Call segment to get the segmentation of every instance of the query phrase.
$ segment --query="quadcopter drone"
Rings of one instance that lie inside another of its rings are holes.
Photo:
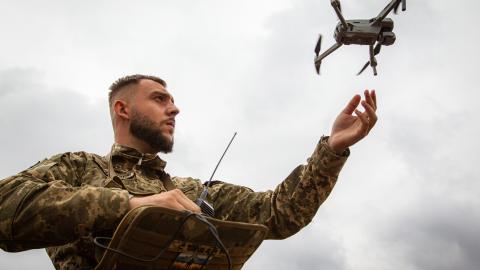
[[[406,0],[392,0],[380,13],[377,17],[371,19],[349,20],[345,20],[342,14],[339,0],[331,0],[331,4],[335,11],[340,21],[335,28],[334,36],[336,43],[326,51],[319,55],[321,48],[322,36],[321,34],[315,48],[316,57],[314,61],[317,73],[320,74],[320,67],[322,60],[343,45],[357,44],[358,45],[369,45],[370,60],[366,63],[357,75],[360,75],[370,64],[376,77],[377,73],[376,67],[377,63],[375,56],[379,54],[382,45],[388,46],[393,44],[396,38],[393,32],[394,23],[392,19],[385,17],[393,10],[396,15],[400,3],[402,3],[402,11],[406,11]]]

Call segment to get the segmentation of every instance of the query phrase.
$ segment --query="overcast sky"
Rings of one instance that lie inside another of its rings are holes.
[[[480,128],[476,110],[480,99],[478,65],[480,59],[477,49],[480,35],[475,26],[480,5],[478,1],[407,1],[407,11],[393,17],[397,39],[394,45],[384,48],[377,58],[379,75],[374,78],[369,68],[360,76],[354,76],[368,59],[368,47],[344,46],[323,61],[321,77],[316,75],[313,65],[313,51],[319,32],[324,34],[323,49],[333,44],[333,31],[337,21],[329,0],[155,1],[26,1],[0,0],[0,138],[1,146],[0,179],[16,173],[47,157],[60,152],[84,150],[106,155],[113,141],[106,99],[108,85],[120,76],[135,73],[153,74],[165,79],[182,113],[178,115],[175,152],[164,157],[170,174],[208,179],[229,138],[237,131],[238,135],[215,178],[260,190],[272,189],[297,165],[306,161],[322,134],[329,134],[332,122],[351,97],[367,88],[377,90],[379,122],[367,138],[351,148],[352,153],[340,175],[339,182],[310,225],[290,239],[279,241],[265,241],[243,269],[423,269],[478,269],[480,258],[479,139]],[[0,269],[54,269],[43,249],[14,254],[0,251]],[[377,15],[388,2],[377,0],[342,0],[342,8],[346,19],[370,18]]]

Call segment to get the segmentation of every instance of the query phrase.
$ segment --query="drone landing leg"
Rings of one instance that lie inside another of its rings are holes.
[[[326,57],[330,54],[336,50],[343,45],[340,43],[336,43],[320,55],[316,57],[315,61],[315,65],[317,70],[317,73],[320,74],[320,67],[322,59]]]
[[[370,66],[372,67],[374,74],[374,76],[377,76],[377,71],[376,69],[377,63],[376,59],[374,55],[374,46],[372,45],[369,46],[370,58]]]

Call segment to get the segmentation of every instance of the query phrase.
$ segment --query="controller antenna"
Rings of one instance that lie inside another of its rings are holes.
[[[208,189],[210,185],[214,175],[218,167],[230,146],[234,139],[237,134],[237,132],[235,132],[223,153],[210,177],[210,178],[205,185],[205,186],[200,196],[195,202],[201,209],[202,213],[203,213],[212,217],[214,216],[214,210],[213,206],[208,203],[205,199],[208,194]]]

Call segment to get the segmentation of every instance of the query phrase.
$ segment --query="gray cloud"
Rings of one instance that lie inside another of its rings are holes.
[[[451,200],[441,196],[424,193],[422,198],[411,202],[412,207],[396,214],[394,218],[382,224],[377,224],[379,241],[385,249],[396,250],[403,261],[407,262],[411,269],[477,269],[479,264],[480,236],[480,216],[477,208],[478,202],[466,202]]]
[[[0,141],[4,142],[3,148],[8,157],[5,161],[0,164],[0,170],[3,176],[14,173],[12,169],[18,171],[29,163],[31,165],[37,161],[59,152],[72,151],[78,151],[82,149],[100,150],[106,154],[108,147],[112,140],[111,126],[109,122],[108,110],[105,100],[101,102],[91,102],[83,95],[64,89],[52,89],[42,81],[42,76],[40,72],[30,69],[12,69],[0,71],[0,84],[3,90],[0,99],[0,104],[3,113],[0,117],[0,123],[2,130]]]
[[[262,244],[260,249],[253,256],[251,260],[246,263],[246,269],[277,269],[281,270],[296,269],[312,269],[316,268],[333,269],[346,269],[345,260],[345,254],[340,242],[330,236],[328,231],[321,228],[316,228],[317,230],[308,229],[308,232],[302,231],[292,238],[280,241],[266,241]],[[319,242],[318,238],[322,239]]]
[[[476,152],[480,149],[476,134],[480,133],[476,118],[476,104],[479,99],[477,65],[480,59],[476,47],[480,35],[466,27],[474,22],[479,4],[475,1],[438,3],[434,1],[409,1],[407,11],[395,16],[397,40],[394,46],[384,48],[378,58],[380,76],[374,78],[367,72],[358,78],[354,76],[368,56],[365,48],[345,46],[324,61],[320,78],[314,74],[313,49],[319,32],[324,34],[324,49],[331,44],[336,19],[328,1],[265,1],[181,3],[170,4],[150,1],[134,6],[128,1],[112,1],[69,3],[58,1],[51,5],[5,1],[0,4],[5,16],[0,17],[0,31],[6,35],[0,54],[0,119],[3,156],[0,165],[0,178],[18,172],[40,159],[59,152],[81,150],[102,153],[108,151],[112,138],[104,90],[112,80],[123,74],[140,72],[156,74],[166,78],[182,111],[178,118],[175,152],[166,157],[171,174],[204,178],[208,177],[233,131],[238,131],[239,135],[215,177],[260,190],[274,187],[297,164],[305,161],[321,134],[328,134],[331,122],[352,95],[366,87],[378,89],[380,121],[368,139],[352,147],[352,154],[333,193],[308,228],[286,241],[265,241],[244,269],[474,269],[478,263],[479,200],[475,191],[479,189]],[[42,250],[16,254],[0,253],[0,268],[52,269]],[[370,17],[378,13],[385,3],[343,0],[343,9],[348,18]]]

